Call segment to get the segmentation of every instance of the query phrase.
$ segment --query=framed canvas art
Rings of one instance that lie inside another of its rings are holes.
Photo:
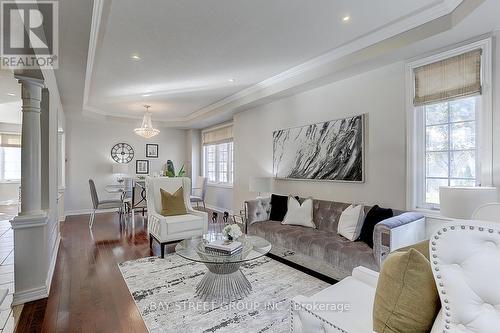
[[[294,179],[317,180],[348,182],[364,182],[364,127],[365,115],[356,116],[298,127],[273,131],[273,174],[276,179]]]
[[[149,161],[147,160],[136,160],[136,174],[149,174]]]
[[[158,153],[159,145],[157,144],[146,144],[146,157],[149,158],[158,158]]]

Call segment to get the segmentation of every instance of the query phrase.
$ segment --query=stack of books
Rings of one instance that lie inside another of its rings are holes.
[[[215,240],[205,245],[205,249],[208,251],[217,253],[221,254],[230,255],[240,252],[242,249],[242,243],[237,241],[221,240]]]

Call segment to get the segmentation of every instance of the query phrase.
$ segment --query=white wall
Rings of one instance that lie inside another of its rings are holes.
[[[272,134],[274,130],[304,125],[366,113],[365,150],[365,184],[316,181],[302,181],[280,180],[274,182],[274,192],[310,196],[320,199],[348,202],[358,202],[400,208],[405,208],[406,161],[405,128],[404,63],[397,63],[382,68],[279,100],[235,115],[234,119],[235,169],[234,201],[233,208],[237,210],[242,208],[244,200],[254,198],[257,194],[248,192],[248,179],[252,176],[272,176]]]
[[[234,193],[233,188],[229,187],[219,186],[213,185],[209,185],[207,189],[206,198],[206,203],[208,207],[221,211],[231,211],[238,212],[240,208],[236,207],[234,211],[233,198]]]
[[[152,143],[159,144],[159,158],[147,158],[150,162],[150,173],[161,171],[167,160],[171,159],[174,163],[177,172],[186,160],[186,131],[178,129],[160,128],[160,134],[148,140],[139,137],[132,131],[141,123],[115,120],[94,119],[74,114],[66,115],[66,177],[65,210],[67,214],[71,214],[88,211],[91,207],[91,201],[88,181],[91,177],[95,182],[100,199],[116,198],[116,195],[111,195],[105,192],[105,185],[116,183],[116,178],[112,173],[112,167],[113,161],[110,154],[112,146],[120,142],[129,143],[134,149],[135,155],[133,161],[129,163],[129,174],[135,177],[135,164],[137,159],[145,159],[145,151],[146,143]]]
[[[494,38],[493,43],[494,43],[492,60],[493,64],[493,103],[493,175],[493,184],[496,186],[500,186],[500,58],[500,31],[496,31],[494,34]]]

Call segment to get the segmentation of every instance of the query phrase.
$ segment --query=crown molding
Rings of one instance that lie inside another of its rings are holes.
[[[241,107],[279,93],[283,90],[279,86],[285,84],[291,85],[288,89],[322,77],[315,70],[329,65],[354,53],[406,32],[453,13],[465,0],[444,0],[438,4],[430,5],[420,10],[395,21],[391,22],[333,50],[260,82],[252,86],[195,111],[184,117],[165,119],[156,119],[155,123],[168,127],[188,127],[196,121]],[[84,88],[83,109],[84,114],[95,114],[106,117],[115,117],[140,120],[142,116],[118,115],[94,107],[89,104],[89,96],[92,84],[93,70],[97,47],[101,38],[100,33],[107,0],[94,0],[90,37]],[[473,0],[480,3],[485,0]],[[450,20],[450,28],[454,25]]]

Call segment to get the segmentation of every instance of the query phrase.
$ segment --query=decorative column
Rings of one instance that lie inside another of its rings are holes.
[[[22,86],[21,97],[22,95],[22,143],[21,162],[22,168],[21,173],[22,177],[21,186],[21,210],[20,215],[38,215],[42,214],[41,203],[41,145],[40,122],[40,107],[42,91],[44,84],[42,80],[34,78],[22,76],[16,76],[19,82]]]
[[[18,305],[27,302],[47,297],[50,286],[48,282],[49,271],[47,243],[47,223],[50,212],[42,209],[41,194],[41,119],[41,105],[43,81],[39,79],[20,75],[15,75],[21,85],[22,97],[22,121],[21,184],[21,213],[10,221],[14,232],[14,268],[15,286],[12,305]]]

